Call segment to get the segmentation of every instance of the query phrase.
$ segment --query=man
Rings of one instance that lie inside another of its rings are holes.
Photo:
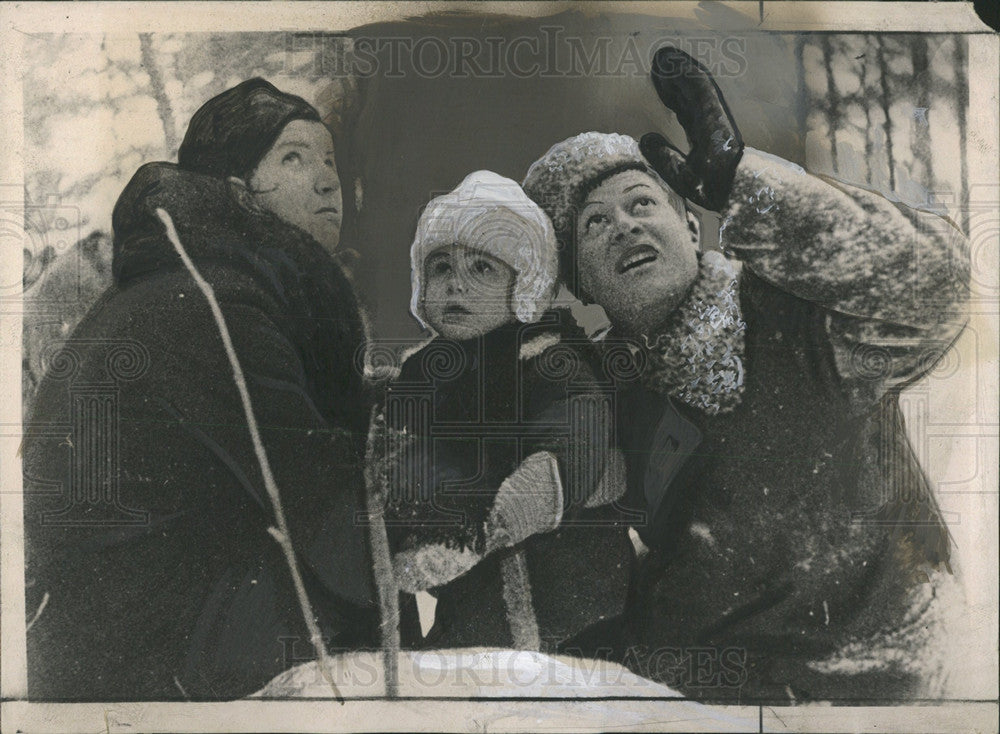
[[[29,691],[33,699],[110,700],[223,699],[246,695],[314,652],[287,563],[269,528],[277,526],[222,338],[205,299],[168,238],[156,210],[170,214],[183,247],[214,292],[226,320],[281,499],[308,598],[329,646],[350,648],[373,644],[376,624],[369,553],[357,514],[364,509],[361,463],[370,402],[354,361],[364,342],[363,323],[351,285],[332,257],[339,240],[342,204],[331,136],[312,105],[254,78],[220,94],[195,112],[175,164],[153,163],[140,168],[123,192],[114,210],[114,283],[51,361],[25,432],[24,455]]]
[[[735,124],[708,72],[680,50],[663,48],[654,59],[653,80],[662,101],[677,114],[692,147],[686,157],[652,133],[640,145],[627,136],[586,133],[557,144],[528,170],[524,189],[552,216],[563,251],[563,278],[582,300],[603,306],[616,335],[633,340],[643,379],[621,387],[619,436],[628,461],[629,505],[646,515],[635,527],[649,551],[641,561],[629,620],[639,645],[628,657],[642,672],[701,698],[786,701],[813,698],[895,698],[933,693],[937,669],[929,648],[940,639],[940,598],[950,583],[947,531],[906,439],[897,401],[899,391],[928,371],[960,332],[969,254],[960,235],[939,221],[918,227],[918,216],[868,192],[829,184],[782,160],[744,148]],[[698,249],[697,222],[686,202],[722,213],[722,246],[741,262]]]

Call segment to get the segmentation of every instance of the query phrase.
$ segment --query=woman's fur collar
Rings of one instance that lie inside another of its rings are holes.
[[[738,266],[717,252],[709,251],[701,257],[698,277],[686,299],[657,333],[648,335],[644,338],[648,360],[643,379],[648,388],[676,399],[709,415],[731,412],[740,404],[744,387],[745,323],[742,318],[738,292]]]

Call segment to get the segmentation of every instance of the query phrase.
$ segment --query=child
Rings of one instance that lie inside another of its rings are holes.
[[[485,170],[470,174],[455,191],[432,200],[421,217],[412,249],[412,313],[437,336],[406,359],[387,396],[384,420],[389,439],[383,465],[388,505],[387,517],[398,584],[406,592],[431,589],[438,598],[435,623],[423,644],[432,647],[492,646],[588,652],[582,639],[594,639],[595,624],[606,625],[623,612],[632,555],[624,518],[620,523],[612,503],[624,492],[623,462],[614,446],[611,380],[602,381],[599,355],[565,310],[550,310],[556,287],[557,253],[552,223],[515,182]]]

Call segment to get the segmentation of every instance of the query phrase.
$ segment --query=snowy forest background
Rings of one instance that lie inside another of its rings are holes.
[[[27,203],[34,208],[54,200],[78,209],[82,236],[109,230],[112,204],[135,169],[145,161],[174,159],[190,115],[207,99],[250,76],[261,76],[315,104],[335,124],[347,122],[350,106],[359,104],[358,78],[323,73],[311,51],[290,51],[288,33],[236,34],[136,34],[38,36],[26,42],[25,54],[33,60],[24,82]],[[967,162],[970,152],[966,116],[969,101],[966,37],[928,34],[813,35],[781,38],[795,69],[797,94],[805,104],[799,107],[795,130],[807,169],[863,183],[914,205],[927,205],[929,195],[957,210],[968,200]],[[42,270],[53,222],[33,221],[27,229],[32,235],[25,271],[26,282],[34,282]]]
[[[110,280],[110,218],[116,198],[138,166],[152,160],[174,160],[190,116],[207,99],[250,76],[261,76],[315,104],[334,129],[340,159],[363,107],[365,79],[328,72],[309,48],[303,50],[285,33],[129,34],[36,36],[25,41],[25,54],[33,60],[24,80],[26,230],[23,283],[28,311],[48,316],[25,334],[27,347],[65,335]],[[814,171],[873,188],[913,206],[942,209],[968,230],[968,159],[979,141],[969,140],[966,118],[969,104],[966,37],[926,34],[846,35],[812,34],[750,38],[747,57],[752,67],[732,92],[719,80],[741,122],[748,143],[784,156]],[[346,195],[358,205],[366,185],[358,165],[338,160]],[[43,368],[37,349],[29,349],[25,386],[29,395]],[[345,222],[343,247],[351,247],[353,217]],[[385,245],[398,250],[405,268],[407,241]],[[387,299],[381,292],[368,304],[375,312]],[[753,68],[755,51],[767,68]],[[750,101],[755,109],[740,111],[741,102]],[[777,113],[783,116],[780,126],[769,124]]]

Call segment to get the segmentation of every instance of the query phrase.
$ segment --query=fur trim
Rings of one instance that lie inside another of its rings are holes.
[[[538,357],[548,349],[560,343],[561,339],[559,334],[553,333],[546,333],[537,337],[529,339],[522,344],[519,350],[519,359],[525,361]]]
[[[541,637],[533,600],[530,578],[525,552],[523,548],[501,559],[500,563],[503,589],[503,596],[508,624],[512,635],[514,648],[520,650],[533,650],[537,651],[541,649]]]
[[[650,362],[644,380],[648,387],[711,415],[730,412],[740,404],[744,387],[745,328],[738,296],[738,265],[728,260],[718,252],[710,251],[701,256],[700,273],[687,298],[660,333],[645,339]]]
[[[468,548],[458,548],[437,543],[398,552],[394,555],[393,564],[397,584],[402,591],[414,593],[443,585],[471,569],[482,559],[482,555]]]
[[[568,229],[579,192],[591,181],[613,169],[629,165],[648,169],[648,164],[642,155],[637,141],[627,135],[586,132],[567,139],[554,145],[540,158],[530,166],[523,183],[524,189],[530,197],[540,205],[551,218],[556,229],[562,231]]]

